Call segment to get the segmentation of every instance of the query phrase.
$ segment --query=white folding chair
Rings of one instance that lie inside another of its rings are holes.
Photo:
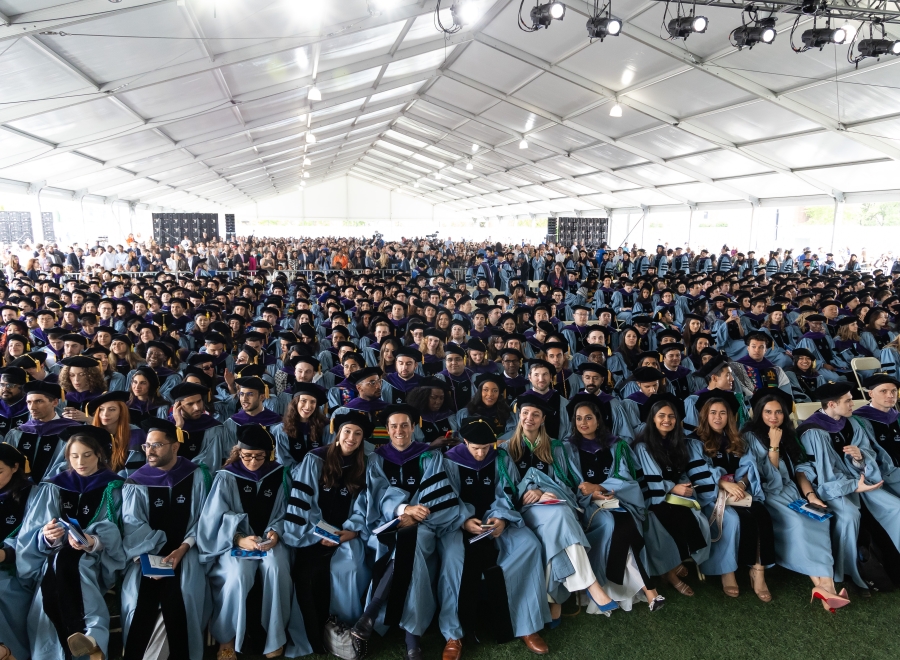
[[[860,357],[851,359],[851,365],[858,387],[864,398],[867,396],[867,391],[863,388],[858,371],[880,371],[882,365],[878,359],[873,357]]]
[[[810,402],[808,403],[795,403],[795,411],[798,419],[801,423],[821,408],[821,402]]]

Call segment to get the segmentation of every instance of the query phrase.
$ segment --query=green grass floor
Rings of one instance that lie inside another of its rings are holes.
[[[574,616],[575,605],[565,605],[562,626],[542,634],[551,649],[549,657],[561,660],[732,660],[751,659],[842,660],[900,658],[900,592],[862,597],[857,590],[850,590],[852,604],[832,615],[817,601],[810,605],[812,583],[806,578],[779,568],[767,571],[767,581],[774,598],[769,604],[760,602],[752,590],[747,570],[737,576],[742,595],[735,599],[724,596],[719,578],[712,576],[700,583],[694,570],[688,580],[696,595],[687,598],[666,585],[660,591],[668,600],[664,609],[651,614],[643,602],[629,613],[615,611],[610,618],[581,612]],[[489,639],[483,644],[464,639],[463,656],[466,660],[511,660],[535,658],[518,639],[501,646]],[[393,630],[384,638],[374,637],[370,647],[372,660],[404,660],[403,635]],[[421,638],[426,660],[439,660],[445,641],[435,625]]]

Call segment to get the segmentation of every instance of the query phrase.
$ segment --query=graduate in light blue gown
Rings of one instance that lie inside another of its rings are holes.
[[[58,435],[67,427],[81,425],[78,421],[61,418],[55,413],[62,394],[59,384],[40,381],[31,381],[22,386],[30,412],[30,418],[18,427],[7,432],[3,441],[17,448],[26,458],[26,471],[34,482],[38,483],[45,478],[53,476],[66,468],[66,463],[63,451],[64,443]]]
[[[875,454],[862,422],[852,417],[851,385],[845,381],[823,385],[815,393],[815,398],[822,402],[823,408],[805,420],[798,430],[803,445],[811,460],[811,468],[807,473],[818,497],[826,504],[835,517],[831,523],[832,545],[835,560],[834,581],[841,582],[848,576],[862,589],[869,589],[858,570],[857,553],[861,528],[883,554],[885,569],[895,570],[900,564],[897,548],[900,537],[900,499],[885,490]]]
[[[186,433],[185,441],[179,449],[179,456],[195,463],[203,463],[210,472],[218,470],[229,455],[236,441],[233,429],[226,426],[218,420],[207,409],[212,394],[206,386],[191,382],[183,382],[172,388],[169,395],[173,401],[171,412],[165,418]]]
[[[17,574],[16,563],[16,548],[17,538],[34,497],[38,490],[25,474],[25,457],[16,449],[7,443],[0,443],[0,595],[0,657],[5,656],[4,647],[16,660],[26,660],[30,655],[30,646],[27,631],[27,614],[36,586],[33,580],[24,579]]]
[[[382,634],[392,625],[399,625],[406,633],[407,656],[412,660],[423,658],[419,639],[432,620],[437,607],[433,584],[437,577],[437,538],[452,530],[458,515],[458,500],[448,481],[442,454],[430,450],[427,444],[413,441],[414,428],[419,420],[418,411],[404,404],[386,406],[383,413],[391,442],[379,446],[369,457],[367,472],[367,499],[366,526],[371,531],[399,518],[399,528],[370,535],[369,545],[376,553],[373,585],[365,611],[352,629],[352,635],[367,640],[375,628]]]
[[[103,447],[109,457],[109,468],[124,479],[145,463],[145,456],[139,445],[144,443],[145,435],[142,429],[130,423],[130,413],[126,403],[130,395],[123,391],[111,391],[85,404],[85,412],[91,420],[89,424],[103,428],[108,431],[111,444]],[[64,431],[62,435],[73,432],[71,428]]]
[[[827,600],[839,598],[833,579],[834,558],[832,554],[828,520],[820,521],[790,508],[790,503],[804,500],[820,507],[827,507],[816,494],[805,472],[809,461],[790,418],[792,400],[779,389],[757,391],[753,398],[753,419],[741,430],[748,450],[755,458],[766,498],[765,503],[773,522],[776,561],[780,566],[810,577],[815,587]],[[824,602],[825,609],[830,607]]]
[[[641,475],[628,442],[609,433],[595,396],[587,393],[576,395],[569,404],[569,414],[573,424],[573,431],[567,441],[571,451],[573,465],[585,480],[577,485],[580,495],[589,495],[591,500],[582,517],[590,547],[588,555],[595,574],[610,597],[617,601],[624,611],[630,611],[634,601],[646,600],[652,612],[662,608],[666,600],[653,587],[646,569],[647,561],[645,546],[641,530],[645,516],[644,502],[638,479]],[[596,614],[596,606],[590,603],[587,612]],[[612,500],[618,500],[618,506],[611,508]]]
[[[314,653],[325,653],[322,638],[327,619],[332,615],[345,624],[353,624],[362,615],[363,603],[372,573],[366,561],[366,475],[365,438],[370,437],[374,426],[365,413],[349,411],[332,419],[336,433],[334,443],[312,449],[292,471],[292,489],[284,524],[284,542],[293,549],[293,575],[295,595],[291,608],[301,613],[306,636]],[[338,530],[339,544],[316,535],[315,528],[321,520]],[[285,654],[292,657],[300,654],[290,646]]]
[[[209,471],[203,463],[195,463],[178,456],[184,434],[172,423],[158,418],[149,418],[141,424],[147,432],[146,451],[147,463],[131,475],[123,488],[123,510],[122,514],[124,546],[127,563],[122,586],[121,617],[125,647],[123,656],[125,660],[153,660],[167,653],[170,660],[202,660],[205,629],[211,613],[211,599],[204,569],[200,564],[196,543],[200,514],[211,483]],[[155,579],[143,576],[140,561],[141,554],[160,556],[173,566],[175,574],[172,578]]]
[[[298,382],[294,386],[294,394],[287,404],[282,423],[271,427],[271,432],[275,440],[276,459],[290,472],[295,466],[300,465],[308,452],[328,444],[332,439],[327,418],[320,407],[325,404],[326,395],[323,389],[311,383]]]
[[[206,565],[213,599],[213,614],[209,629],[219,644],[219,656],[230,657],[234,653],[261,653],[271,658],[281,655],[287,641],[286,626],[290,610],[291,584],[289,551],[281,541],[288,493],[288,476],[282,465],[274,460],[274,440],[269,432],[260,425],[248,424],[240,427],[237,444],[226,461],[225,467],[217,473],[201,514],[197,538],[201,564]],[[263,557],[249,559],[234,554],[241,551],[266,553]],[[292,641],[302,647],[303,630],[293,630]]]
[[[739,589],[734,575],[739,566],[750,567],[751,582],[758,597],[764,602],[770,602],[772,598],[764,580],[764,569],[775,564],[774,534],[771,517],[764,503],[765,497],[755,455],[747,449],[738,429],[735,419],[741,404],[733,394],[720,390],[708,390],[698,396],[696,404],[699,410],[699,421],[693,435],[703,446],[703,456],[715,486],[715,490],[698,492],[698,499],[710,521],[712,544],[709,558],[700,565],[700,570],[707,575],[720,575],[724,593],[730,597],[738,597]],[[747,502],[747,495],[750,499],[748,506],[736,506]]]
[[[28,633],[33,658],[60,660],[73,656],[90,656],[92,660],[104,658],[108,651],[110,615],[103,596],[115,583],[117,574],[124,566],[125,559],[119,527],[122,479],[108,469],[103,449],[108,431],[94,427],[82,427],[66,443],[64,451],[69,468],[39,484],[17,540],[16,561],[19,578],[36,582],[36,591],[28,613]],[[81,545],[59,523],[60,519],[76,520],[86,535],[87,545]]]
[[[604,591],[593,572],[587,553],[590,545],[580,524],[580,513],[590,504],[590,497],[574,490],[583,480],[572,464],[571,451],[564,443],[549,436],[543,422],[550,411],[542,397],[529,393],[518,397],[519,419],[516,429],[502,446],[520,476],[515,486],[516,499],[525,524],[535,533],[542,545],[542,563],[545,569],[552,621],[551,627],[559,626],[562,604],[571,594],[585,590],[601,612],[608,615],[619,606]]]
[[[449,481],[460,498],[458,529],[440,538],[441,566],[439,586],[441,601],[439,624],[447,643],[447,650],[461,653],[463,637],[468,634],[474,640],[478,621],[488,621],[497,641],[503,643],[514,637],[521,638],[530,651],[546,654],[549,650],[538,634],[551,619],[546,594],[541,545],[515,508],[517,472],[504,451],[494,449],[496,436],[490,423],[478,417],[469,417],[459,431],[465,442],[449,450],[444,458]],[[490,536],[470,542],[485,530],[486,525],[493,530]],[[481,601],[482,583],[489,597]]]
[[[703,456],[702,445],[695,439],[685,438],[681,422],[682,414],[679,400],[669,394],[657,394],[652,402],[648,402],[645,427],[637,434],[633,448],[643,474],[643,496],[648,510],[644,536],[647,551],[650,575],[663,575],[682,595],[693,596],[693,591],[681,578],[688,576],[684,561],[692,560],[699,565],[710,556],[710,530],[706,517],[701,513],[697,494],[712,492],[716,488]]]

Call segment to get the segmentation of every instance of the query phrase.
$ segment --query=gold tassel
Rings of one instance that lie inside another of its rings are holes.
[[[176,427],[176,434],[177,440],[178,442],[183,444],[185,440],[186,437],[189,437],[188,434],[183,431],[181,427]]]
[[[332,433],[333,435],[335,431],[334,428],[334,421],[333,417],[330,421],[330,425],[329,426],[331,435]]]
[[[31,468],[29,460],[27,457],[24,457],[25,462],[24,465],[24,470],[25,474],[31,474]]]
[[[268,399],[269,397],[269,390],[268,385],[264,384],[264,399]]]

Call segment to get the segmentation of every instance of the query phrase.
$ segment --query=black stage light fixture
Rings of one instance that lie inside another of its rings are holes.
[[[777,35],[775,24],[777,20],[774,16],[768,18],[762,19],[751,25],[743,25],[734,30],[732,35],[735,44],[739,51],[746,46],[749,50],[758,43],[769,44],[773,43]]]
[[[549,27],[553,20],[563,20],[566,11],[566,7],[563,3],[556,1],[546,3],[537,5],[531,9],[530,15],[533,25],[534,30]]]
[[[804,31],[801,37],[803,43],[806,49],[819,48],[821,51],[826,45],[833,44],[839,45],[844,43],[846,39],[846,32],[841,28],[832,29],[830,26],[823,28],[816,28]]]
[[[861,57],[864,58],[868,57],[875,58],[885,55],[900,55],[900,40],[896,41],[885,39],[863,39],[858,44],[858,50]]]
[[[704,33],[708,27],[708,18],[701,16],[684,16],[671,19],[667,27],[668,32],[671,38],[676,39],[686,39],[691,33]]]
[[[607,16],[602,16],[598,15],[588,19],[586,25],[587,31],[590,39],[598,39],[602,42],[605,37],[610,36],[619,36],[622,28],[622,23],[619,19]]]

